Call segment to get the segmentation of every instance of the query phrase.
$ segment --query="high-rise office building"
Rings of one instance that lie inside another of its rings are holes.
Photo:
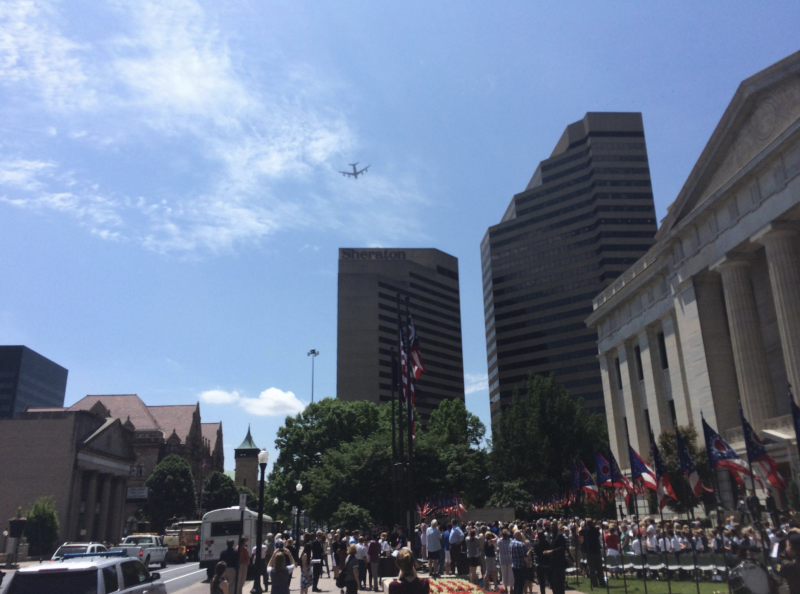
[[[409,297],[409,306],[420,341],[422,358],[427,370],[417,383],[416,394],[417,413],[424,424],[442,399],[464,399],[464,387],[458,270],[458,259],[435,249],[340,249],[338,281],[337,396],[345,401],[366,400],[378,403],[390,401],[392,386],[391,352],[398,353],[397,294],[401,296],[401,311],[405,331],[405,298]]]
[[[587,113],[585,117],[567,127],[549,158],[540,163],[525,190],[512,199],[500,223],[489,228],[481,244],[487,354],[492,423],[510,403],[515,387],[523,391],[528,374],[552,374],[575,398],[582,397],[587,408],[601,414],[605,408],[597,350],[597,333],[586,327],[584,320],[593,310],[592,299],[649,249],[657,229],[642,119],[640,113]]]
[[[28,408],[59,408],[64,406],[68,370],[24,346],[0,346],[0,418],[16,418]]]

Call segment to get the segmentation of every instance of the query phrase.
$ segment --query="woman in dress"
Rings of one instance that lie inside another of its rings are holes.
[[[401,549],[397,556],[397,564],[399,568],[399,576],[389,584],[388,594],[429,594],[430,590],[430,584],[428,579],[418,578],[415,568],[415,560],[412,553],[409,549]]]
[[[307,594],[308,588],[313,586],[313,580],[311,563],[312,553],[312,547],[310,541],[304,545],[300,558],[301,571],[300,582],[300,588],[301,594]]]
[[[227,567],[227,563],[220,561],[215,567],[214,577],[213,578],[210,585],[210,594],[229,594],[229,585],[227,580],[224,576]]]

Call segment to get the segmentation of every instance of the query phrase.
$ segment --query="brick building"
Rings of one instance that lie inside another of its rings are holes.
[[[125,505],[126,519],[132,518],[143,504],[146,496],[144,490],[134,487],[144,487],[147,479],[159,461],[169,454],[178,454],[188,462],[192,470],[198,502],[204,480],[211,472],[224,470],[222,423],[202,423],[199,404],[187,405],[147,406],[136,394],[119,395],[89,395],[72,405],[68,410],[93,410],[98,414],[121,419],[124,426],[133,432],[133,446],[136,460],[129,467],[128,492]]]
[[[39,497],[50,496],[54,499],[60,524],[60,540],[65,541],[104,541],[117,542],[123,533],[124,509],[130,469],[135,463],[134,434],[119,418],[107,417],[99,407],[92,410],[41,409],[21,413],[16,420],[0,420],[0,448],[7,462],[0,485],[0,518],[5,520],[14,516],[20,507],[25,511]]]

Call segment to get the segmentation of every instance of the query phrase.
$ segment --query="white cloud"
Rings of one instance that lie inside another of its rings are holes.
[[[87,80],[80,54],[83,49],[80,45],[62,35],[54,23],[56,17],[54,8],[47,3],[30,0],[3,0],[0,4],[0,85],[21,85],[38,90],[49,107],[57,109],[86,108],[95,102],[94,92],[86,87]]]
[[[263,391],[255,398],[244,397],[237,391],[230,392],[218,389],[202,392],[199,397],[201,401],[210,404],[236,404],[252,415],[261,416],[282,416],[298,414],[306,407],[296,396],[293,392],[285,391],[273,387]]]
[[[483,374],[465,373],[465,394],[471,394],[477,392],[488,390],[488,376],[484,372]]]
[[[7,186],[24,190],[32,191],[39,190],[44,185],[41,179],[42,175],[49,175],[56,166],[51,162],[34,160],[14,159],[10,160],[0,161],[0,186]]]
[[[309,229],[337,231],[371,246],[423,238],[423,226],[412,219],[426,203],[414,177],[381,175],[375,166],[367,177],[350,184],[335,172],[356,152],[360,141],[345,115],[336,108],[338,84],[307,65],[288,63],[237,51],[204,6],[195,0],[119,0],[103,8],[117,11],[122,30],[109,30],[107,37],[79,43],[68,37],[61,5],[10,0],[0,5],[0,84],[37,89],[44,105],[33,105],[32,117],[62,118],[46,129],[52,137],[60,130],[74,130],[58,138],[79,147],[84,160],[67,165],[36,158],[35,148],[22,162],[41,169],[7,168],[0,182],[17,190],[0,200],[23,209],[56,211],[73,217],[100,238],[131,240],[159,253],[219,252],[256,242],[280,232]],[[193,184],[184,184],[181,174],[165,162],[158,173],[166,181],[156,195],[148,195],[149,188],[137,191],[138,181],[118,160],[119,173],[102,171],[104,191],[98,189],[92,174],[92,150],[102,159],[109,150],[122,151],[131,159],[153,147],[170,154],[191,152],[183,168],[192,171]],[[191,151],[174,151],[175,146],[191,147]],[[0,153],[0,161],[12,159]]]
[[[226,404],[238,402],[241,398],[238,391],[228,392],[221,390],[211,390],[200,393],[200,397],[201,401],[211,404]]]

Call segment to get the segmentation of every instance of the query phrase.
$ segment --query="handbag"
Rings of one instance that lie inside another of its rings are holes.
[[[335,583],[336,587],[341,588],[339,589],[345,588],[346,573],[345,571],[341,571],[337,577]]]

